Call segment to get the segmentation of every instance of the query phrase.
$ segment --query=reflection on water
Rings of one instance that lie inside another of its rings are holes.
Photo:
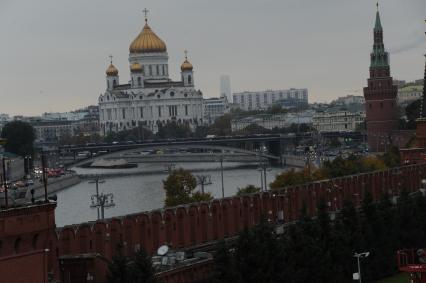
[[[143,163],[137,168],[128,170],[139,170],[142,172],[156,171],[161,173],[150,174],[110,178],[106,178],[105,183],[99,184],[99,191],[106,193],[113,193],[116,206],[105,211],[105,217],[118,216],[161,208],[164,204],[165,194],[162,183],[167,177],[165,170],[167,164],[157,163]],[[96,210],[89,207],[91,201],[90,196],[95,193],[95,184],[88,183],[88,180],[84,180],[79,184],[62,191],[58,192],[58,204],[56,210],[56,222],[59,227],[61,226],[88,221],[96,220]],[[224,178],[225,196],[230,196],[234,195],[239,187],[243,187],[249,184],[260,186],[260,173],[254,164],[249,168],[239,168],[243,164],[231,163],[224,163]],[[195,170],[194,174],[206,174],[211,175],[212,184],[205,186],[205,191],[211,192],[215,198],[221,198],[221,174],[218,163],[182,163],[180,164],[175,164],[176,168],[182,167],[189,170]],[[117,170],[95,169],[84,169],[78,168],[79,173],[95,174],[117,172]],[[284,170],[283,168],[272,168],[267,174],[267,183],[272,182],[276,175]],[[201,168],[205,169],[201,172],[198,172]]]

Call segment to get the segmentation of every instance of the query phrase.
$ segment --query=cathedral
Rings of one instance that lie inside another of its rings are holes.
[[[155,133],[163,126],[169,123],[186,124],[192,129],[203,123],[203,99],[202,92],[194,88],[193,66],[188,60],[185,50],[185,59],[181,66],[181,81],[173,81],[169,78],[168,57],[166,43],[156,35],[148,24],[145,8],[145,24],[142,30],[129,46],[129,64],[131,77],[128,83],[120,84],[118,70],[111,61],[106,71],[106,92],[99,97],[100,125],[101,135],[105,135],[109,132],[116,132],[137,127],[143,127]]]

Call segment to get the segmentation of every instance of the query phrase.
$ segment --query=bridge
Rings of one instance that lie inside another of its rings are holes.
[[[180,148],[178,149],[191,148],[202,149],[208,151],[220,150],[228,152],[236,152],[247,155],[254,156],[262,156],[267,158],[273,162],[283,163],[282,155],[288,148],[293,146],[295,140],[307,145],[315,143],[318,138],[318,134],[308,133],[303,133],[297,134],[291,133],[289,134],[262,134],[239,136],[228,136],[208,138],[192,138],[159,140],[150,140],[134,142],[132,141],[120,143],[103,144],[89,144],[77,146],[61,146],[58,148],[59,156],[72,156],[73,163],[78,162],[78,153],[87,152],[91,159],[95,156],[104,155],[108,154],[110,157],[115,156],[109,154],[115,152],[120,152],[124,153],[134,150],[165,149]],[[321,133],[320,138],[327,139],[339,137],[363,140],[363,134],[356,132],[346,132],[344,133]],[[264,148],[267,151],[261,153]]]

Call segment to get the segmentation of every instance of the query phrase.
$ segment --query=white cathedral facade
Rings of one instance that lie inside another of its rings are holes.
[[[101,135],[105,135],[112,131],[116,132],[137,127],[144,127],[156,133],[160,127],[168,123],[187,124],[192,129],[203,123],[203,97],[201,91],[194,89],[193,67],[185,55],[185,60],[181,66],[181,81],[172,81],[169,77],[167,45],[151,30],[145,18],[145,24],[140,34],[134,39],[129,48],[129,59],[131,78],[127,84],[120,84],[118,69],[111,63],[106,71],[106,92],[100,95],[98,101],[99,105],[100,127]]]

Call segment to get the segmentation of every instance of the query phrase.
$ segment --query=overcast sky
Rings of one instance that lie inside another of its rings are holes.
[[[180,78],[180,65],[183,60],[183,50],[188,49],[190,60],[194,66],[196,88],[202,89],[205,97],[219,96],[219,78],[221,74],[230,74],[232,91],[298,88],[308,87],[310,101],[328,101],[346,94],[360,94],[368,76],[369,56],[373,40],[372,30],[376,11],[375,0],[148,0],[144,1],[128,0],[124,1],[110,0],[0,0],[0,113],[38,115],[44,112],[67,111],[97,103],[97,98],[105,89],[105,73],[109,54],[114,54],[114,64],[118,67],[121,84],[129,80],[128,46],[142,28],[144,19],[142,11],[145,7],[150,10],[149,23],[153,30],[166,42],[169,56],[169,72],[173,80]],[[391,52],[391,72],[394,78],[412,80],[423,77],[424,64],[423,53],[426,53],[425,18],[426,0],[381,0],[380,9],[386,48]]]

